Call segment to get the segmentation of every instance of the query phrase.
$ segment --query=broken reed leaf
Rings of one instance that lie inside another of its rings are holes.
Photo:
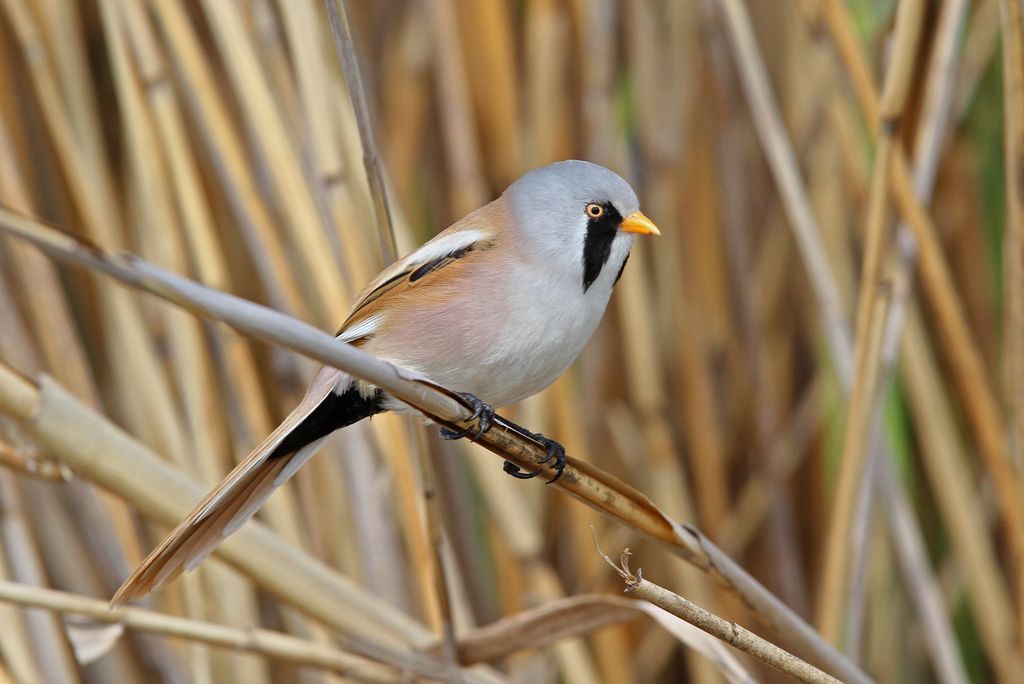
[[[559,639],[583,634],[607,626],[635,619],[640,614],[633,601],[612,596],[584,595],[551,601],[500,619],[493,623],[475,629],[459,637],[457,645],[459,661],[465,664],[493,661],[507,656],[519,651],[543,647]],[[434,646],[432,650],[439,653],[439,646]]]

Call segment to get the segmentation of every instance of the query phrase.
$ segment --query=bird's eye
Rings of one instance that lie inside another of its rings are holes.
[[[586,207],[586,212],[588,216],[594,219],[600,218],[605,212],[604,207],[599,204],[595,203],[589,203]]]

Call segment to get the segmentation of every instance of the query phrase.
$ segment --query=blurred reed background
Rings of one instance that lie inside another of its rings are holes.
[[[571,156],[606,164],[629,178],[664,236],[639,242],[600,329],[571,373],[507,415],[641,490],[676,520],[693,523],[874,678],[887,682],[1021,681],[1024,545],[1024,81],[1021,5],[1017,0],[636,0],[347,0],[348,13],[402,254],[494,196],[522,171]],[[127,629],[111,650],[80,666],[65,632],[84,650],[112,632],[0,602],[0,682],[143,682],[398,681],[398,668],[429,676],[420,651],[489,665],[442,677],[577,682],[723,681],[737,672],[697,654],[676,631],[604,597],[573,604],[564,597],[620,595],[623,583],[595,552],[592,534],[613,558],[627,545],[644,576],[783,645],[788,638],[711,580],[650,541],[537,481],[516,482],[480,447],[442,441],[414,420],[383,416],[339,434],[259,516],[339,595],[310,591],[282,602],[272,584],[289,582],[268,559],[234,570],[215,557],[142,606],[226,626],[245,648],[257,649],[255,626],[291,633],[326,650],[358,653],[349,676],[185,639]],[[333,331],[361,286],[393,256],[391,240],[376,218],[350,93],[342,75],[324,3],[310,0],[0,0],[0,204]],[[146,511],[162,481],[128,482],[119,496],[98,487],[31,436],[42,429],[83,444],[117,424],[139,441],[96,455],[111,468],[149,448],[193,481],[196,494],[214,484],[295,405],[316,364],[80,270],[57,266],[30,246],[6,238],[0,241],[0,430],[0,579],[106,599],[172,523]],[[91,423],[52,418],[28,425],[43,373],[92,411]],[[780,677],[748,658],[740,665],[759,680]]]

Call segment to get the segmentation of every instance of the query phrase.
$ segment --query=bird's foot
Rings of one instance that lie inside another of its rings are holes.
[[[560,478],[566,465],[566,453],[564,447],[559,443],[546,437],[539,433],[529,433],[533,439],[545,446],[548,454],[537,464],[542,466],[552,461],[555,474],[547,483],[551,484]],[[504,472],[518,479],[530,479],[539,475],[545,469],[541,468],[531,472],[526,472],[519,466],[506,460],[503,467]]]
[[[491,429],[494,421],[495,412],[493,408],[472,394],[458,393],[474,410],[468,421],[478,420],[477,424],[460,431],[453,431],[446,428],[440,428],[440,436],[447,440],[457,440],[468,436],[473,433],[470,441],[474,442],[482,435]]]

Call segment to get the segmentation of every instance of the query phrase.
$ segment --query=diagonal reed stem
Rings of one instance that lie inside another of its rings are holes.
[[[397,257],[396,238],[380,161],[374,136],[367,101],[346,11],[344,0],[325,0],[335,46],[355,112],[356,120],[363,151],[363,160],[373,204],[382,257],[385,264],[393,262]]]

